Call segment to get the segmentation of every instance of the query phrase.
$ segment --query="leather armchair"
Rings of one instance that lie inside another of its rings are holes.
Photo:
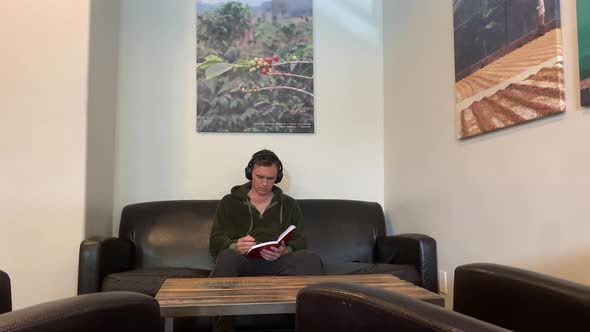
[[[416,332],[435,331],[476,331],[487,332],[508,330],[442,308],[407,296],[363,285],[349,283],[329,282],[312,285],[303,289],[298,293],[296,308],[296,331],[306,332],[325,331],[347,332],[352,331],[412,331]]]
[[[77,296],[48,302],[13,311],[12,312],[10,277],[4,272],[0,270],[0,332],[76,332],[80,331],[91,332],[121,332],[125,331],[160,332],[162,327],[158,302],[152,298],[143,294],[128,292],[108,292]]]
[[[588,325],[588,316],[590,312],[590,287],[580,284],[538,273],[517,268],[493,264],[477,263],[457,267],[455,271],[454,296],[454,310],[464,314],[511,330],[524,331],[578,331],[585,330]]]
[[[11,288],[10,279],[7,273],[0,270],[0,314],[8,312],[12,310],[11,293]]]

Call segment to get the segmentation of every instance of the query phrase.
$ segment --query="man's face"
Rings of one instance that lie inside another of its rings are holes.
[[[261,196],[266,196],[272,194],[272,189],[277,177],[278,169],[276,165],[272,164],[271,166],[254,165],[252,173],[252,187],[257,194]]]

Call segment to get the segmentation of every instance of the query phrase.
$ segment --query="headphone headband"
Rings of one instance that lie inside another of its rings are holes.
[[[275,153],[269,150],[263,149],[253,154],[245,169],[245,175],[248,180],[252,180],[252,173],[256,160],[263,158],[269,158],[276,162],[278,167],[277,177],[276,178],[275,183],[279,183],[282,179],[283,175],[283,167],[282,163],[278,157]]]

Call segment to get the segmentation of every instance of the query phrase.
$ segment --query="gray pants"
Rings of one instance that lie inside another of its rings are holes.
[[[296,251],[282,256],[278,259],[274,261],[267,261],[263,259],[253,258],[249,258],[232,249],[225,249],[218,254],[215,269],[211,272],[210,277],[228,277],[255,276],[274,275],[278,276],[301,275],[323,275],[323,265],[319,256],[311,251],[307,250]],[[233,331],[232,324],[233,320],[231,316],[224,316],[222,317],[213,317],[213,331]]]
[[[215,269],[211,272],[210,277],[230,277],[274,275],[278,276],[309,275],[323,275],[323,265],[319,256],[311,251],[307,250],[303,250],[289,253],[274,261],[267,261],[263,259],[253,258],[249,258],[232,249],[225,249],[218,254]]]

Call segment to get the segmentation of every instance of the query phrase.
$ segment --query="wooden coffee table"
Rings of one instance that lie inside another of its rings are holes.
[[[364,275],[306,276],[277,276],[255,277],[209,278],[174,278],[166,280],[156,296],[160,306],[162,317],[166,318],[166,331],[172,331],[174,317],[214,316],[233,315],[266,314],[295,313],[296,296],[299,290],[308,285],[327,281],[350,282],[362,284],[404,294],[440,306],[444,306],[444,298],[439,295],[409,283],[389,274],[369,274]]]

